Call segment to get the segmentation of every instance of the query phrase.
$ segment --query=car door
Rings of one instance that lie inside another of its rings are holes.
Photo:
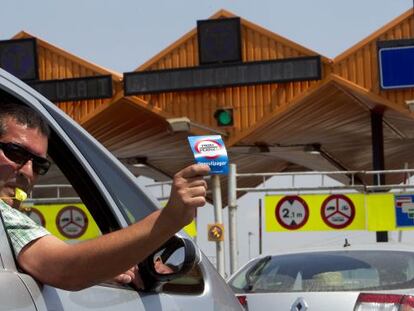
[[[40,113],[47,119],[52,131],[49,143],[49,155],[54,163],[52,170],[43,182],[47,184],[66,182],[70,184],[77,197],[93,218],[93,222],[98,226],[101,235],[127,226],[159,208],[157,201],[146,193],[138,184],[135,178],[115,157],[76,123],[46,99],[29,87],[0,69],[0,88],[13,95]],[[213,268],[205,256],[201,254],[198,262],[189,273],[175,283],[147,292],[137,291],[128,286],[106,283],[76,292],[70,292],[38,284],[29,275],[19,274],[30,292],[38,310],[148,310],[155,311],[194,310],[195,302],[199,311],[224,310],[240,310],[240,306],[229,288]],[[69,243],[76,243],[73,238]]]
[[[102,234],[129,225],[118,207],[119,202],[115,202],[114,198],[95,172],[95,168],[88,162],[77,148],[73,141],[66,133],[70,129],[63,129],[57,122],[65,123],[66,116],[61,115],[62,119],[56,120],[43,108],[36,99],[22,89],[6,79],[0,77],[0,84],[2,88],[40,112],[48,121],[52,130],[49,155],[54,161],[55,171],[51,181],[63,177],[72,185],[82,202],[88,209],[93,216]],[[22,304],[27,304],[27,308],[21,310],[34,310],[33,299],[36,303],[36,307],[40,310],[146,310],[176,310],[173,302],[160,301],[159,294],[141,293],[128,286],[106,283],[91,287],[87,289],[75,292],[71,292],[39,284],[29,276],[22,273],[4,273],[2,284],[12,285],[14,292],[20,294],[11,295],[7,297],[17,297],[9,302],[13,305]],[[112,160],[109,160],[109,164],[104,168],[112,178],[117,179],[119,172],[114,172],[112,168],[120,169],[116,165],[111,167]],[[79,131],[80,144],[94,144],[90,141],[81,141],[83,131]],[[1,248],[11,255],[10,244]],[[89,152],[102,152],[97,144],[96,149],[92,148]],[[14,272],[18,272],[15,267],[14,261],[9,259],[10,265],[14,265]],[[141,297],[146,297],[146,302],[142,301]],[[101,154],[96,156],[105,156],[105,151]],[[0,295],[8,292],[4,290]],[[149,206],[147,201],[144,206]],[[168,300],[167,296],[164,300]]]
[[[34,311],[36,308],[30,293],[26,287],[23,280],[19,277],[10,246],[2,221],[0,221],[0,310],[9,310]]]

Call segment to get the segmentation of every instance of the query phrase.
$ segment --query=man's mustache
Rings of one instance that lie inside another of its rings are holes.
[[[26,192],[30,192],[31,190],[31,185],[30,181],[26,176],[22,174],[19,174],[14,177],[8,180],[8,184],[12,184],[18,187],[24,191]]]

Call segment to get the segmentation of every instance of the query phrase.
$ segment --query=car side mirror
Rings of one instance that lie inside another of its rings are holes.
[[[196,247],[191,240],[175,235],[149,256],[142,262],[138,264],[139,268],[139,272],[144,284],[144,291],[150,291],[155,290],[163,284],[182,276],[192,269],[197,262],[199,258]]]

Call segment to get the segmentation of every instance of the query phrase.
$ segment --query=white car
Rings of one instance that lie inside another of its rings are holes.
[[[313,310],[321,311],[330,310],[340,311],[387,310],[414,310],[414,279],[414,246],[389,243],[379,243],[366,246],[353,246],[346,243],[346,246],[283,252],[276,254],[258,257],[248,262],[228,279],[228,283],[235,293],[246,310],[253,311],[284,310],[300,311]]]
[[[147,291],[139,291],[128,285],[104,283],[76,292],[71,292],[40,284],[30,276],[20,271],[16,263],[4,226],[0,223],[0,310],[44,311],[49,310],[119,310],[184,311],[241,310],[240,305],[233,293],[208,260],[193,242],[183,233],[174,237],[140,265],[140,271],[147,285]],[[71,185],[83,206],[88,210],[98,227],[100,233],[106,233],[126,226],[144,217],[158,208],[158,203],[141,188],[132,174],[107,150],[76,123],[51,102],[15,77],[0,69],[0,96],[13,96],[40,113],[47,121],[51,128],[48,157],[53,160],[53,169],[43,182],[51,183],[63,180]],[[75,206],[69,206],[76,213],[70,212],[72,227],[66,226],[66,234],[73,233],[85,227],[87,222],[82,219],[82,211]],[[159,256],[176,268],[175,273],[163,275],[156,273],[153,266],[154,258]]]

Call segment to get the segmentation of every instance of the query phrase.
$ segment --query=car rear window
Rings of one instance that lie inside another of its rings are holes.
[[[336,251],[334,252],[321,252],[274,256],[265,257],[252,262],[230,279],[229,284],[236,293],[263,292],[289,292],[312,291],[343,291],[393,289],[413,288],[414,284],[414,253],[395,251]]]

